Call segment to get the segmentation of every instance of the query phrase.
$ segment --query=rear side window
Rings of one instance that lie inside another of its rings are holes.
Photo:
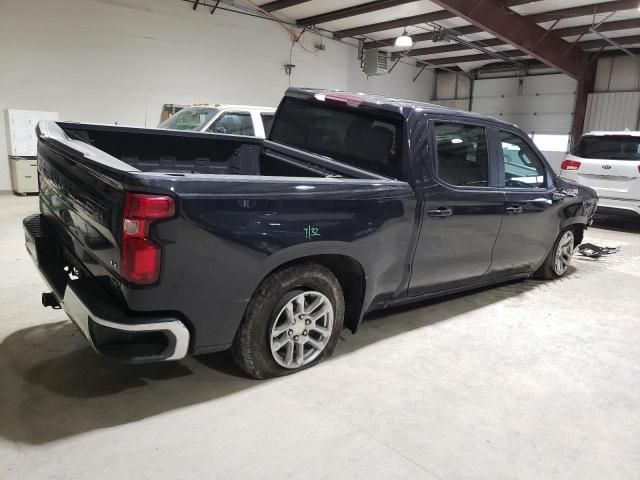
[[[208,130],[215,133],[229,134],[251,136],[255,136],[255,135],[251,114],[242,112],[230,112],[228,113],[224,113],[210,126]]]
[[[266,138],[267,137],[268,137],[270,133],[271,129],[274,119],[274,114],[272,113],[261,113],[261,117],[263,124]]]
[[[636,137],[620,135],[612,135],[594,136],[584,136],[574,149],[572,153],[577,156],[588,159],[630,160],[635,161],[640,160],[640,137]]]
[[[350,109],[340,109],[292,98],[286,98],[280,107],[277,120],[274,124],[270,136],[270,140],[313,153],[329,157],[337,161],[392,178],[401,178],[401,156],[400,151],[401,121],[382,116],[373,115]]]
[[[489,182],[488,152],[486,132],[483,127],[451,123],[435,123],[435,131],[437,147],[437,177],[450,185],[461,186],[488,186]]]
[[[499,139],[502,147],[505,177],[505,186],[512,188],[543,188],[545,185],[545,170],[542,162],[534,151],[524,139],[510,132],[499,131]]]

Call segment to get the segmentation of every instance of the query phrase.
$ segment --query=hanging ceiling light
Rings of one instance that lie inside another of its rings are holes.
[[[395,42],[395,46],[398,47],[408,48],[412,46],[413,42],[412,38],[408,35],[406,28],[405,28],[403,32],[400,36],[396,38]]]

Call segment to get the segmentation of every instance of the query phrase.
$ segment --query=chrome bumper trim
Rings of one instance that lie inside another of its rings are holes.
[[[89,320],[103,326],[117,330],[131,332],[155,332],[159,331],[164,332],[172,336],[175,342],[173,353],[162,361],[178,360],[183,358],[187,355],[190,335],[188,330],[184,324],[178,320],[148,323],[141,323],[131,324],[117,323],[103,318],[90,310],[82,301],[79,297],[72,282],[66,286],[63,299],[60,299],[60,304],[69,317],[78,327],[86,338],[97,351],[89,331]]]

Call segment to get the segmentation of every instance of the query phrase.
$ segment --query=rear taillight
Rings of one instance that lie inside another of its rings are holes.
[[[132,283],[140,285],[150,284],[156,282],[159,276],[161,259],[161,248],[149,237],[150,227],[153,222],[173,216],[175,212],[175,204],[173,198],[162,195],[131,193],[126,192],[123,213],[121,256],[121,264],[120,273],[123,278]]]
[[[573,160],[565,159],[561,164],[561,170],[577,170],[581,167],[581,162]]]

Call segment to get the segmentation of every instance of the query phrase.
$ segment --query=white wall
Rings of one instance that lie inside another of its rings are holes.
[[[162,105],[166,103],[238,103],[276,106],[290,80],[282,68],[289,60],[291,42],[286,32],[275,23],[219,10],[212,16],[205,7],[194,12],[189,3],[176,0],[0,0],[0,54],[2,73],[0,77],[0,111],[8,108],[59,111],[61,119],[94,122],[155,126],[158,122]],[[295,46],[292,61],[296,66],[291,77],[291,85],[363,91],[427,101],[431,96],[433,75],[426,70],[415,83],[416,67],[400,63],[389,76],[366,79],[360,70],[355,47],[325,39],[326,50],[312,55]],[[0,120],[0,190],[10,190],[4,119],[3,113]],[[304,40],[307,49],[312,49],[319,37],[306,33]]]

